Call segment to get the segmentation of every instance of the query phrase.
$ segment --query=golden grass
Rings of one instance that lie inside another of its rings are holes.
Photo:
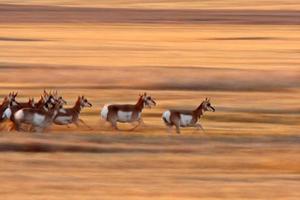
[[[1,156],[0,177],[2,181],[0,191],[2,198],[9,199],[92,199],[98,197],[102,199],[185,199],[283,199],[297,199],[299,195],[298,185],[299,179],[299,137],[257,136],[253,137],[233,136],[184,136],[152,135],[125,133],[111,134],[66,133],[35,135],[22,135],[17,134],[1,134],[1,145],[10,145],[12,151],[6,153],[2,151]],[[29,152],[37,152],[33,154]]]
[[[150,0],[152,1],[142,0],[137,1],[135,0],[117,0],[113,1],[107,0],[91,0],[87,1],[79,0],[45,0],[41,1],[37,0],[28,0],[25,2],[21,0],[3,0],[0,2],[5,3],[28,5],[51,5],[60,6],[83,7],[92,7],[125,8],[134,8],[139,9],[143,8],[152,9],[209,9],[255,9],[266,10],[283,9],[294,10],[299,9],[300,5],[298,1],[292,0],[266,0],[262,1],[258,0],[248,1],[224,0],[203,1],[193,0],[170,0],[166,1],[160,0]]]
[[[199,1],[112,1],[52,0],[38,1],[2,0],[0,22],[0,97],[4,96],[15,89],[19,91],[18,101],[26,101],[29,96],[38,99],[43,89],[58,89],[71,107],[78,95],[85,95],[92,103],[94,107],[84,109],[81,116],[93,129],[53,126],[44,134],[6,132],[9,122],[1,123],[0,148],[0,199],[11,200],[47,199],[51,200],[80,199],[159,199],[163,200],[192,199],[280,199],[295,200],[300,198],[299,187],[299,161],[300,82],[299,59],[300,31],[297,11],[300,5],[297,1],[278,0],[274,1],[237,1],[229,0]],[[134,131],[129,131],[131,125],[120,125],[121,131],[114,131],[99,118],[100,108],[107,103],[134,103],[140,93],[145,91],[152,95],[158,103],[157,107],[145,110],[143,114],[145,125]],[[206,113],[201,122],[207,132],[196,131],[192,128],[183,129],[180,136],[174,132],[168,133],[161,119],[161,112],[171,108],[194,109],[205,97],[209,97],[216,108],[216,113]],[[28,5],[24,6],[7,6],[6,3]],[[184,9],[200,9],[203,11],[185,11]],[[102,12],[108,12],[110,17],[105,17]],[[121,8],[133,8],[138,10],[123,10]],[[173,10],[169,12],[156,10],[161,9]],[[83,9],[69,7],[93,7]],[[35,7],[31,5],[44,5],[44,7]],[[126,13],[125,17],[120,17],[120,13]],[[67,6],[58,8],[54,6]]]

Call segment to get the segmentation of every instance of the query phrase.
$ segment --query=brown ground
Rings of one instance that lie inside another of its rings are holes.
[[[299,55],[300,51],[299,4],[295,1],[226,1],[222,0],[206,1],[133,1],[84,1],[80,0],[64,1],[35,1],[3,0],[0,5],[0,93],[2,97],[14,89],[19,91],[18,101],[25,101],[30,95],[38,98],[44,88],[59,90],[71,106],[78,95],[85,94],[93,104],[93,108],[84,110],[81,117],[94,129],[90,131],[83,127],[78,129],[54,126],[44,134],[5,133],[8,123],[0,124],[3,132],[0,136],[0,199],[10,200],[54,199],[266,199],[300,199],[299,125],[300,117],[299,95],[300,87]],[[133,132],[128,131],[131,125],[121,125],[122,131],[114,132],[98,117],[101,107],[108,102],[134,103],[139,93],[146,91],[157,100],[158,106],[143,113],[145,125]],[[162,112],[169,108],[194,108],[206,97],[211,97],[217,113],[208,113],[201,119],[206,132],[198,132],[192,129],[184,129],[181,135],[167,132],[160,118]]]

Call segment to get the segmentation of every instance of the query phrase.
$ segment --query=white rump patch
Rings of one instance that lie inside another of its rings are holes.
[[[191,125],[192,120],[192,116],[190,115],[188,115],[180,114],[180,125],[183,126],[187,126]]]
[[[20,121],[22,121],[23,117],[24,119],[24,114],[23,110],[18,110],[14,115],[15,120]]]
[[[171,112],[168,110],[169,111],[165,111],[162,116],[162,118],[163,118],[169,123],[171,123],[170,116],[171,116]]]
[[[117,116],[118,114],[118,121],[123,122],[128,122],[132,121],[132,112],[130,112],[118,111]]]
[[[4,112],[2,116],[2,118],[6,118],[9,119],[11,117],[12,113],[11,109],[9,108],[7,108]]]
[[[103,119],[107,120],[108,110],[108,106],[110,105],[104,105],[104,107],[102,109],[100,114]]]
[[[37,125],[42,125],[45,120],[45,116],[44,115],[36,114],[36,112],[33,116],[33,123]]]

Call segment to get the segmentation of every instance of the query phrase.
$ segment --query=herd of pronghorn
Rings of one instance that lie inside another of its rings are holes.
[[[0,106],[0,121],[9,120],[13,123],[9,128],[9,130],[37,132],[42,132],[52,124],[69,126],[71,124],[80,125],[80,123],[90,128],[79,116],[81,111],[84,107],[90,107],[93,105],[83,96],[79,96],[74,106],[69,108],[63,107],[67,103],[62,96],[58,95],[57,91],[55,92],[48,92],[44,90],[39,101],[35,103],[33,98],[31,98],[25,103],[18,102],[16,99],[18,93],[10,93],[8,96],[4,97],[2,104]],[[141,115],[144,108],[150,108],[156,105],[156,103],[152,97],[145,93],[140,95],[136,104],[106,104],[101,110],[100,114],[103,119],[111,124],[112,127],[117,130],[117,123],[130,123],[134,125],[134,129],[144,122]],[[195,110],[167,110],[162,115],[162,119],[168,128],[176,127],[176,132],[180,134],[180,127],[194,127],[199,130],[203,128],[199,122],[199,118],[203,115],[205,111],[216,111],[207,97]]]

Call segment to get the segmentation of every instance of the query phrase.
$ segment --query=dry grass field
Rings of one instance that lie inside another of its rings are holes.
[[[78,95],[86,95],[94,107],[83,109],[82,119],[94,129],[53,126],[44,134],[6,132],[10,122],[1,123],[0,146],[0,199],[17,200],[113,199],[185,199],[288,199],[300,199],[300,136],[299,132],[300,124],[300,58],[300,3],[294,0],[238,1],[231,0],[193,1],[133,0],[119,1],[48,0],[42,1],[0,0],[0,96],[3,97],[12,91],[19,91],[18,101],[25,101],[29,97],[38,98],[44,89],[58,90],[72,107]],[[145,110],[143,114],[145,124],[134,131],[129,131],[131,125],[120,125],[122,131],[114,131],[99,118],[100,108],[107,103],[134,103],[140,93],[145,91],[152,95],[158,103],[157,107]],[[206,97],[210,97],[216,113],[206,113],[201,122],[206,131],[202,132],[189,128],[183,129],[180,135],[167,131],[161,119],[161,113],[168,108],[193,109]]]

